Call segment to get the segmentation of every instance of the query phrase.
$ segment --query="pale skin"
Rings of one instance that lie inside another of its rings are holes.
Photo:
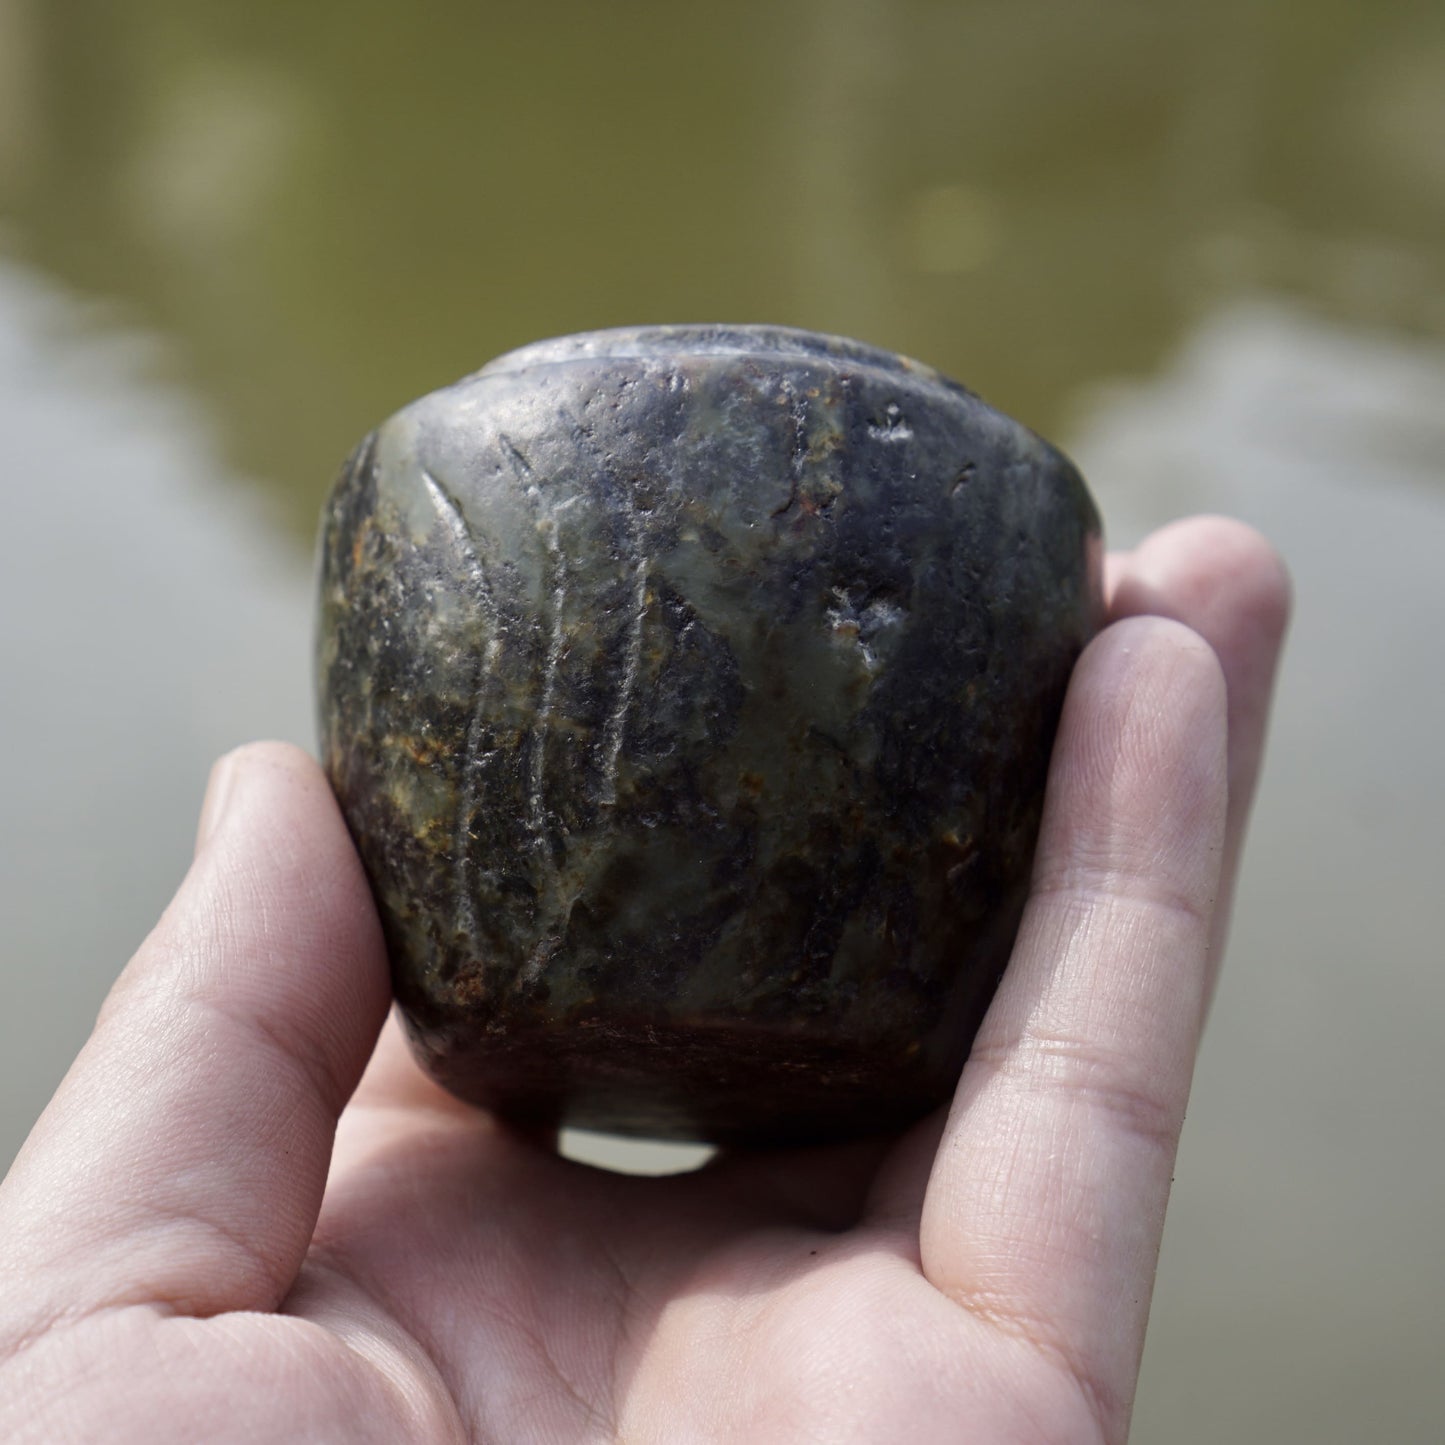
[[[441,1093],[413,1066],[388,1009],[386,957],[361,870],[322,775],[306,755],[277,743],[241,748],[213,771],[192,868],[160,923],[116,983],[91,1036],[0,1191],[0,1438],[10,1442],[385,1442],[966,1442],[1077,1445],[1126,1439],[1177,1143],[1258,767],[1289,589],[1278,559],[1254,533],[1219,518],[1170,526],[1110,563],[1111,623],[1076,668],[1053,761],[1032,895],[1010,967],[949,1108],[896,1140],[809,1151],[721,1157],[697,1173],[660,1180],[625,1178],[575,1164]]]

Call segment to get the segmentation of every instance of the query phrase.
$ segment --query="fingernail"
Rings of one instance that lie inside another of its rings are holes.
[[[221,821],[234,789],[236,766],[234,754],[227,754],[218,760],[211,769],[198,823],[195,852],[199,853],[215,832]]]

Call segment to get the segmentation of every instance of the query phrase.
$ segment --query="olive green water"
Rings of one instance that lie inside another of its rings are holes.
[[[612,324],[693,319],[764,320],[853,334],[937,364],[1072,449],[1091,477],[1116,541],[1200,506],[1239,512],[1277,536],[1296,571],[1301,608],[1230,961],[1185,1138],[1134,1437],[1147,1444],[1445,1439],[1441,1147],[1442,909],[1445,555],[1445,9],[1425,3],[827,3],[466,5],[0,0],[0,701],[0,1157],[17,1148],[117,970],[180,875],[208,758],[261,732],[309,740],[309,562],[313,517],[337,464],[360,434],[402,402],[536,336]]]

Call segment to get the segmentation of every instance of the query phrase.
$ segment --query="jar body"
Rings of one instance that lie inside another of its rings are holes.
[[[524,349],[398,413],[361,446],[337,483],[323,521],[318,677],[323,759],[373,884],[413,1045],[424,1065],[453,1092],[521,1121],[733,1142],[807,1141],[897,1127],[947,1098],[1008,955],[1026,888],[1051,743],[1073,661],[1101,619],[1098,516],[1073,466],[1044,442],[925,367],[853,343],[766,328],[653,328],[573,337]]]

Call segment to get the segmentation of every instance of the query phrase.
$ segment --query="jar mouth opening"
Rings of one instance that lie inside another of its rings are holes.
[[[762,324],[698,323],[611,328],[542,340],[507,353],[486,364],[474,376],[491,376],[581,361],[612,360],[641,362],[690,358],[754,357],[760,359],[796,359],[860,367],[971,395],[967,389],[927,365],[881,347],[848,338],[788,327]]]

